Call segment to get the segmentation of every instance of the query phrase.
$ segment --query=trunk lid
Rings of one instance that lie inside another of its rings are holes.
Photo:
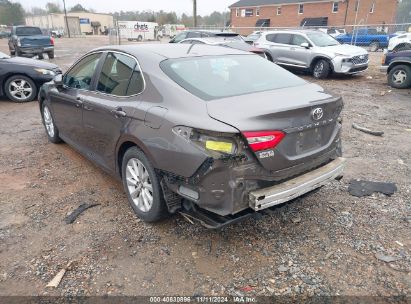
[[[241,132],[252,131],[270,131],[277,130],[282,131],[286,134],[282,141],[273,149],[273,153],[267,153],[268,150],[255,152],[256,156],[265,169],[272,171],[291,167],[304,162],[311,157],[317,157],[330,151],[335,145],[339,137],[340,125],[337,121],[343,106],[342,97],[336,97],[325,91],[319,86],[315,84],[306,84],[301,86],[284,88],[270,91],[225,98],[206,102],[209,116],[234,127]],[[322,116],[318,112],[322,112]]]

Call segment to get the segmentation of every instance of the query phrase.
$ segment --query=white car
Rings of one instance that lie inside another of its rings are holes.
[[[406,33],[401,35],[393,37],[389,40],[388,51],[396,51],[403,50],[408,49],[406,50],[411,50],[411,33]]]

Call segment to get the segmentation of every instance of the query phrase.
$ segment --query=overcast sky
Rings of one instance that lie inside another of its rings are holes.
[[[66,0],[66,5],[68,9],[78,3],[82,5],[86,8],[92,8],[98,12],[103,12],[105,13],[117,11],[151,10],[156,11],[160,10],[169,11],[175,11],[179,15],[183,13],[192,15],[192,0]],[[237,1],[235,0],[197,0],[197,10],[199,15],[207,15],[215,11],[228,11],[228,6]],[[57,0],[13,0],[22,4],[25,9],[29,9],[34,6],[39,7],[44,7],[47,2],[59,2],[62,7],[63,0]]]

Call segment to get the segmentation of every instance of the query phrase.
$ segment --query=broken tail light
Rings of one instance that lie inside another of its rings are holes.
[[[281,131],[251,131],[247,132],[242,132],[247,141],[249,146],[254,152],[268,149],[272,149],[276,147],[281,141],[285,137],[285,133]]]

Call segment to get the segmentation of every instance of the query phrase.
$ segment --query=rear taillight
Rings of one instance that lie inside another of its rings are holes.
[[[52,36],[50,39],[50,44],[53,45],[54,45],[54,39]]]
[[[277,146],[284,137],[285,135],[286,134],[280,131],[251,131],[249,132],[243,132],[244,137],[247,139],[248,144],[250,147],[254,152],[262,150],[271,149]]]

